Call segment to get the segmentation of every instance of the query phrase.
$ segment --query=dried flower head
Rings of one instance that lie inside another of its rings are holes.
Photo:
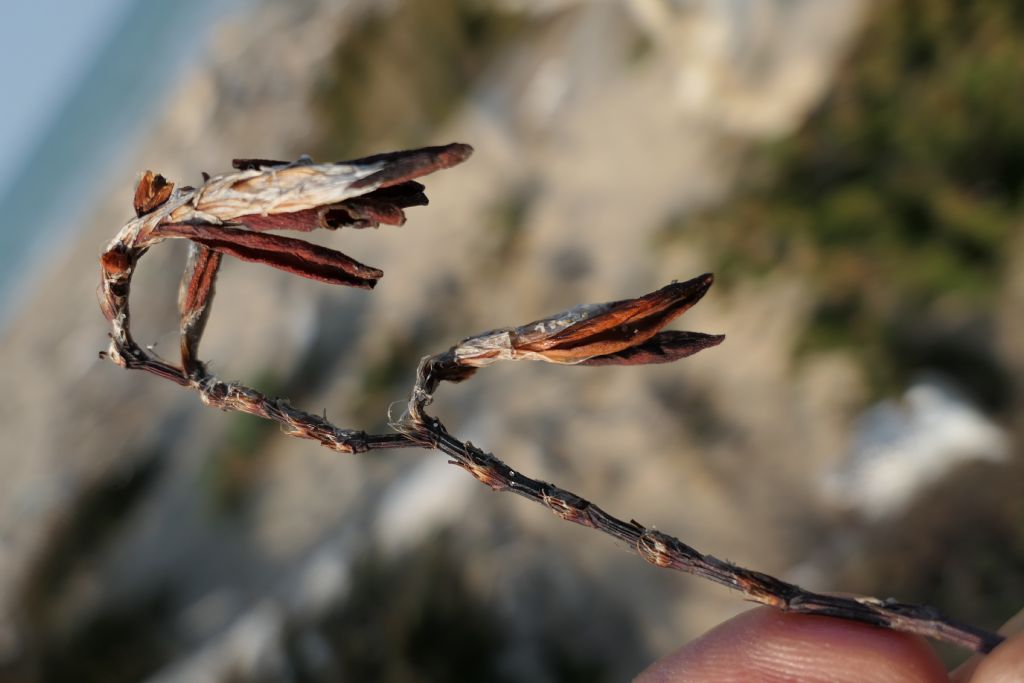
[[[473,152],[468,144],[449,144],[320,165],[305,157],[295,162],[248,159],[234,161],[236,172],[210,177],[198,188],[177,188],[159,175],[147,170],[137,185],[134,200],[135,216],[109,245],[102,258],[106,273],[126,272],[132,259],[127,252],[144,249],[166,238],[185,238],[216,252],[267,265],[316,280],[370,289],[383,274],[380,270],[364,265],[340,252],[297,239],[266,234],[270,230],[310,231],[318,228],[375,227],[381,224],[401,225],[405,222],[404,208],[427,204],[423,186],[412,179],[462,162]]]
[[[180,290],[182,378],[191,377],[200,367],[195,354],[209,311],[216,275],[223,255],[262,264],[319,281],[370,289],[384,273],[333,249],[293,238],[268,233],[274,230],[312,231],[318,228],[375,227],[381,224],[403,225],[405,208],[427,204],[424,187],[413,179],[459,163],[471,155],[472,147],[459,143],[364,157],[348,161],[318,164],[306,157],[294,162],[252,159],[234,160],[235,172],[211,177],[205,174],[201,187],[176,187],[162,176],[147,170],[136,187],[133,204],[136,216],[122,228],[101,255],[102,275],[98,295],[103,313],[115,327],[108,357],[129,366],[132,361],[124,353],[132,347],[128,330],[127,291],[136,263],[147,249],[165,239],[186,239],[193,242]],[[175,368],[158,364],[147,366],[169,377]]]

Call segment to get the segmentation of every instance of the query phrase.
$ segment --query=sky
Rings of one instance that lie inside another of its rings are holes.
[[[35,0],[5,3],[0,24],[0,64],[6,65],[0,71],[0,92],[13,94],[0,110],[0,193],[7,187],[57,116],[70,91],[84,76],[99,51],[115,32],[134,0]]]
[[[244,5],[236,0],[27,0],[6,3],[0,16],[0,92],[11,93],[0,110],[0,258],[0,333],[34,284],[27,278],[41,270],[32,266],[52,252],[53,245],[68,243],[57,236],[72,231],[82,223],[76,219],[98,190],[105,172],[137,139],[149,113],[170,93],[182,70],[205,53],[204,45],[210,28],[233,7]]]

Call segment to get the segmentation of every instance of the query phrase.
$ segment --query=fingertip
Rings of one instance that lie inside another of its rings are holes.
[[[975,655],[955,670],[950,679],[955,683],[964,683],[968,681],[976,681],[973,677],[982,662],[1000,652],[999,659],[1007,658],[1007,663],[1012,663],[1012,655],[1006,655],[1007,650],[1018,652],[1018,656],[1024,659],[1024,652],[1015,649],[1024,647],[1019,641],[1024,637],[1024,610],[1021,610],[999,629],[999,633],[1009,638],[989,655]],[[1017,680],[1024,680],[1024,672],[1018,669],[1024,665],[1018,663]],[[1010,642],[1017,643],[1011,646]]]
[[[887,683],[921,683],[947,680],[940,661],[922,639],[862,624],[832,618],[784,613],[771,608],[758,608],[735,617],[654,664],[635,680],[639,683],[678,683],[686,681],[739,681],[744,680],[771,681],[883,681]]]
[[[1020,633],[1004,642],[987,655],[971,661],[956,672],[953,680],[974,683],[1011,683],[1024,681],[1024,633]]]

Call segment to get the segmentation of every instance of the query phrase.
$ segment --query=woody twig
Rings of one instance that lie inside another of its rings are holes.
[[[793,612],[831,616],[925,636],[985,653],[1003,641],[1001,636],[948,619],[933,608],[868,597],[840,597],[814,593],[760,572],[749,570],[701,553],[672,536],[614,516],[572,492],[514,471],[497,457],[450,434],[440,420],[425,411],[442,382],[463,382],[481,368],[502,360],[535,360],[568,365],[634,365],[672,362],[723,342],[721,335],[661,330],[701,299],[714,281],[710,274],[669,285],[641,297],[604,304],[586,305],[519,327],[499,329],[465,339],[445,352],[421,360],[408,406],[393,433],[377,434],[337,427],[326,419],[236,382],[226,382],[211,374],[198,356],[199,345],[210,311],[217,273],[224,254],[329,283],[371,289],[384,273],[334,250],[268,231],[361,228],[404,223],[404,209],[428,203],[417,177],[463,162],[473,151],[468,145],[452,144],[320,165],[306,158],[293,162],[252,159],[236,160],[234,173],[204,178],[203,186],[176,188],[162,177],[147,171],[135,191],[135,215],[106,247],[101,257],[100,306],[111,325],[109,350],[101,354],[122,367],[143,370],[197,391],[205,404],[252,414],[278,422],[286,434],[315,440],[330,449],[353,454],[384,448],[434,448],[493,490],[513,492],[543,505],[563,519],[602,531],[623,543],[649,563],[693,574],[740,591],[746,599]],[[173,365],[139,346],[131,336],[128,301],[132,276],[146,251],[166,239],[188,239],[190,250],[179,293],[181,366]]]

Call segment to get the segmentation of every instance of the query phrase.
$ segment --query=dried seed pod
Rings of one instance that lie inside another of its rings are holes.
[[[178,299],[180,314],[180,346],[183,367],[188,375],[198,368],[197,350],[210,312],[214,289],[214,283],[222,258],[220,253],[198,243],[191,243],[187,263],[181,282]]]
[[[638,365],[667,363],[687,357],[702,350],[718,345],[725,339],[725,335],[716,335],[684,331],[658,332],[646,342],[614,353],[596,356],[581,361],[579,365],[592,366],[615,365]]]
[[[369,194],[376,190],[401,185],[417,177],[458,164],[470,156],[472,149],[469,145],[455,143],[447,145],[383,154],[342,162],[318,164],[308,160],[283,164],[257,159],[235,160],[235,165],[244,170],[211,178],[196,193],[192,200],[193,208],[208,219],[213,218],[225,222],[238,222],[244,216],[290,213],[337,204],[349,199]]]
[[[565,364],[636,364],[666,362],[680,358],[721,342],[724,336],[689,333],[666,333],[655,338],[662,328],[701,299],[713,282],[712,275],[706,274],[685,282],[671,284],[641,297],[602,304],[583,305],[553,316],[516,328],[504,328],[466,339],[451,350],[456,364],[465,367],[483,367],[499,360],[537,360]]]
[[[153,236],[186,238],[216,251],[228,254],[242,260],[261,263],[312,279],[333,284],[339,284],[368,289],[372,288],[383,274],[380,270],[360,263],[340,252],[297,239],[237,228],[198,224],[165,224],[155,227]]]

